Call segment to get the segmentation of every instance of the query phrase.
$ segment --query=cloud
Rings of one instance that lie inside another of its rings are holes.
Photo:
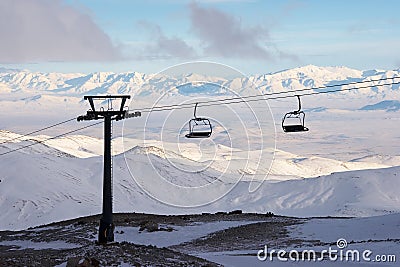
[[[263,44],[270,39],[268,30],[260,26],[250,27],[243,27],[238,19],[228,14],[213,8],[205,8],[198,6],[196,2],[191,2],[189,5],[191,25],[191,31],[200,38],[204,45],[204,53],[207,55],[235,58],[248,58],[262,60],[272,60],[274,56]]]
[[[140,26],[150,33],[152,42],[147,45],[143,52],[147,55],[149,55],[144,58],[148,59],[150,57],[155,59],[172,57],[179,58],[188,59],[196,57],[196,53],[194,48],[188,45],[184,40],[179,38],[175,36],[171,37],[166,36],[159,25],[154,24],[144,21],[140,21],[138,26]]]
[[[114,46],[109,36],[102,31],[95,23],[91,17],[81,12],[77,9],[71,6],[63,4],[62,0],[14,0],[10,1],[0,1],[0,34],[1,38],[0,45],[0,63],[22,63],[37,62],[60,61],[106,61],[120,59],[121,56],[118,48]]]
[[[240,20],[229,14],[211,7],[205,8],[198,5],[196,1],[187,5],[189,17],[189,29],[194,38],[194,42],[195,46],[191,45],[183,39],[179,37],[166,35],[161,26],[147,21],[138,21],[138,27],[145,31],[150,39],[146,42],[133,43],[128,50],[135,51],[130,57],[137,60],[153,60],[174,58],[187,60],[214,57],[234,59],[240,58],[244,60],[251,59],[259,61],[269,61],[282,60],[299,61],[298,56],[286,52],[279,49],[270,36],[268,30],[264,27],[258,25],[251,27],[245,27],[241,24]],[[286,8],[291,10],[298,7],[294,5]],[[212,2],[216,0],[209,0]]]

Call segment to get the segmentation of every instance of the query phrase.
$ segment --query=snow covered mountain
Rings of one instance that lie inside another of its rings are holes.
[[[263,133],[277,140],[260,148],[256,146],[246,150],[248,140],[257,140],[257,128],[238,129],[238,119],[218,111],[202,108],[201,112],[221,117],[222,126],[215,127],[216,138],[211,140],[209,146],[214,145],[214,153],[206,154],[200,147],[208,144],[184,141],[178,144],[176,137],[184,130],[164,123],[163,118],[139,118],[125,125],[124,136],[117,125],[113,145],[114,157],[115,211],[163,213],[189,213],[241,209],[245,211],[268,212],[296,216],[339,215],[366,216],[399,212],[400,203],[396,190],[399,186],[400,160],[397,131],[398,120],[397,101],[400,97],[400,86],[395,84],[388,86],[374,86],[322,97],[305,98],[303,107],[307,115],[307,125],[311,130],[305,135],[290,135],[279,132],[281,115],[296,108],[297,100],[285,99],[274,102],[272,108],[275,120]],[[84,113],[89,108],[82,97],[88,94],[131,94],[138,108],[148,107],[164,93],[167,97],[164,103],[171,104],[201,97],[214,98],[237,95],[244,96],[259,93],[278,92],[375,79],[400,79],[400,70],[388,71],[360,71],[342,67],[326,67],[307,66],[274,73],[235,78],[207,77],[191,73],[180,77],[135,73],[99,73],[85,74],[37,73],[26,71],[0,69],[0,111],[4,115],[0,121],[0,128],[21,133],[31,131]],[[1,156],[0,167],[0,229],[17,229],[101,212],[102,152],[101,126],[81,134],[54,139]],[[180,208],[163,204],[145,193],[147,184],[140,184],[144,181],[159,185],[158,180],[161,175],[167,182],[183,187],[198,186],[213,183],[216,189],[208,194],[188,195],[160,186],[152,187],[153,193],[166,196],[166,201],[198,205],[210,199],[210,205],[193,208]],[[55,135],[47,131],[38,136],[25,136],[5,131],[0,131],[0,153],[31,144]],[[248,193],[253,180],[261,182],[267,173],[268,177],[254,193]],[[274,160],[249,161],[257,154],[271,155],[272,150]],[[147,119],[151,123],[145,145],[141,139]],[[237,145],[230,146],[225,143],[223,133],[229,133]],[[84,126],[71,123],[60,129],[58,133]],[[225,191],[230,193],[217,201],[212,202],[214,196]],[[193,115],[191,110],[181,114],[185,123]],[[161,126],[170,140],[160,140]],[[268,110],[262,104],[258,109],[263,116]],[[202,169],[197,172],[186,172],[187,167]],[[237,114],[244,114],[240,106],[233,109]],[[131,176],[144,178],[136,181]],[[136,166],[132,172],[127,166]],[[384,112],[389,109],[397,112]]]
[[[400,82],[400,70],[385,71],[381,70],[360,71],[343,67],[319,67],[311,65],[279,72],[234,78],[214,77],[190,73],[184,75],[172,76],[165,74],[146,74],[135,72],[119,73],[103,72],[86,74],[78,73],[42,73],[23,70],[14,70],[0,69],[0,112],[9,114],[4,119],[0,128],[18,131],[23,123],[27,129],[36,129],[45,124],[38,123],[37,119],[46,116],[47,120],[59,121],[82,114],[89,108],[87,102],[82,100],[84,95],[127,94],[132,95],[131,109],[139,110],[148,108],[154,105],[166,105],[186,103],[196,101],[208,101],[223,98],[254,96],[264,93],[279,93],[302,89],[364,81],[384,79],[389,79],[365,84],[365,88],[357,90],[303,97],[303,107],[305,111],[357,110],[367,105],[372,105],[382,101],[400,99],[400,85],[396,84],[381,86],[375,86],[393,82]],[[268,101],[274,116],[280,117],[289,110],[297,108],[297,101],[291,98],[297,93],[282,94],[290,98]],[[261,110],[267,108],[266,103],[251,102],[251,109],[258,103]],[[241,108],[232,106],[234,112],[238,112]],[[324,89],[313,89],[314,94]],[[342,86],[344,90],[352,86]],[[9,113],[10,110],[18,111]]]
[[[114,203],[116,212],[143,212],[169,214],[212,212],[240,209],[249,212],[264,212],[271,211],[278,214],[302,216],[323,216],[327,215],[366,216],[396,212],[400,212],[400,202],[397,191],[400,185],[400,167],[389,167],[400,165],[400,158],[382,158],[380,164],[370,162],[371,158],[354,160],[346,163],[317,157],[304,158],[279,150],[270,175],[256,192],[249,193],[249,183],[254,176],[241,176],[240,170],[230,170],[229,176],[222,176],[218,169],[210,168],[200,172],[189,173],[184,170],[172,167],[168,157],[179,157],[175,153],[153,146],[144,147],[136,146],[123,153],[114,155]],[[1,174],[0,191],[0,229],[18,229],[91,214],[98,214],[101,210],[102,170],[102,157],[97,155],[101,153],[101,140],[83,136],[70,136],[68,142],[63,138],[53,140],[27,148],[2,156],[0,163]],[[159,183],[158,171],[162,172],[163,178],[180,186],[202,186],[213,182],[217,191],[233,188],[226,196],[207,205],[193,208],[185,208],[166,205],[147,195],[143,190],[151,184],[156,194],[167,196],[171,202],[178,197],[180,203],[193,204],[202,203],[209,198],[213,200],[215,192],[210,191],[209,195],[183,194],[178,186],[173,190],[160,186],[154,188],[154,183]],[[30,144],[35,138],[26,140],[0,144],[0,152]],[[191,153],[187,153],[179,159],[187,167],[195,162],[187,157]],[[150,184],[140,184],[141,180],[133,177],[144,177]],[[136,166],[132,176],[126,164]],[[2,138],[8,137],[17,135],[3,131]],[[117,144],[115,150],[121,151]]]
[[[139,96],[146,96],[150,94],[162,94],[174,87],[179,88],[172,92],[182,95],[192,94],[194,92],[207,92],[213,94],[223,93],[224,89],[218,90],[218,85],[234,90],[246,88],[257,88],[262,92],[275,92],[337,84],[364,81],[372,79],[393,78],[400,76],[400,70],[387,71],[379,70],[360,71],[344,67],[320,67],[309,65],[303,67],[272,73],[230,79],[197,75],[190,73],[185,76],[173,77],[162,74],[146,74],[134,72],[120,73],[103,72],[86,74],[76,73],[65,74],[61,73],[46,73],[0,69],[0,93],[21,92],[35,94],[70,96],[80,97],[84,94],[129,94]],[[386,87],[371,87],[362,91],[362,93],[373,96],[386,94],[387,89],[394,90],[399,90],[399,84]],[[207,81],[213,84],[190,87],[184,84],[198,81]],[[384,81],[374,83],[381,85]]]
[[[371,105],[367,105],[361,108],[360,110],[381,110],[392,111],[396,111],[400,110],[400,101],[396,100],[387,100]]]

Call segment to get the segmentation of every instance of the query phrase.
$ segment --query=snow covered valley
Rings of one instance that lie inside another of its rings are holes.
[[[301,98],[309,132],[299,133],[284,133],[281,128],[281,118],[285,113],[296,109],[296,99],[292,97],[266,103],[247,105],[231,105],[225,109],[199,107],[200,115],[215,118],[212,138],[204,140],[187,140],[183,137],[187,129],[185,124],[193,115],[192,107],[177,112],[143,113],[142,117],[114,123],[113,138],[113,202],[116,215],[116,241],[121,243],[110,249],[131,255],[140,250],[135,261],[140,264],[155,265],[157,260],[164,259],[163,266],[174,266],[174,261],[201,266],[212,262],[229,266],[262,266],[272,263],[259,260],[256,254],[266,246],[272,250],[273,266],[289,266],[293,265],[352,266],[360,262],[331,261],[325,256],[322,262],[278,261],[277,250],[316,249],[318,258],[330,246],[336,250],[337,240],[346,239],[348,249],[371,250],[374,255],[391,255],[399,252],[400,204],[400,148],[398,99],[400,95],[398,85],[378,86],[377,81],[368,89]],[[139,110],[151,106],[158,97],[168,95],[161,104],[173,104],[227,97],[222,85],[236,90],[245,96],[253,94],[256,86],[263,93],[273,93],[301,88],[392,77],[399,77],[399,71],[359,71],[341,67],[323,67],[307,66],[281,72],[231,80],[212,77],[212,82],[222,86],[218,88],[202,85],[170,88],[177,82],[198,80],[200,76],[188,75],[179,80],[135,73],[49,74],[2,70],[0,74],[1,103],[0,162],[0,261],[22,258],[13,265],[26,265],[40,253],[47,255],[40,264],[65,266],[72,252],[79,256],[92,255],[105,264],[100,248],[94,246],[102,197],[103,155],[102,124],[60,137],[55,136],[90,124],[75,121],[31,135],[25,134],[42,127],[84,114],[89,107],[82,99],[82,95],[126,93],[134,96],[129,110]],[[172,230],[151,232],[139,231],[142,221],[155,221],[159,227]],[[114,258],[110,263],[125,266],[134,265],[135,259]],[[379,262],[375,261],[363,262],[362,266],[396,266],[395,262]],[[161,252],[160,257],[155,257],[150,261],[142,255]],[[224,214],[240,210],[243,214]],[[257,228],[264,234],[257,235]]]

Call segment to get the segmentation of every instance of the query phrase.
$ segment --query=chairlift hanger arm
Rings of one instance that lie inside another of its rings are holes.
[[[194,118],[197,119],[196,114],[198,103],[195,104],[194,113]]]
[[[298,110],[295,112],[299,113],[301,110],[301,104],[300,95],[296,95],[296,96],[298,100]]]
[[[300,112],[301,108],[301,103],[300,96],[298,95],[296,95],[298,99],[298,112]]]

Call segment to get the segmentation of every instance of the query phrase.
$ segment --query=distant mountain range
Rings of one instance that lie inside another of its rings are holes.
[[[398,100],[385,100],[378,103],[371,105],[367,105],[361,108],[360,110],[379,110],[392,111],[396,111],[400,110],[400,101]]]
[[[231,79],[227,79],[220,77],[206,77],[191,73],[177,77],[172,77],[164,75],[146,74],[135,72],[118,73],[106,72],[99,72],[87,74],[77,73],[44,73],[0,68],[0,93],[24,93],[30,96],[34,95],[36,101],[42,94],[63,96],[80,97],[85,94],[127,94],[138,96],[162,95],[166,92],[178,95],[190,95],[194,93],[201,93],[211,95],[225,94],[229,89],[246,95],[245,89],[256,88],[260,93],[271,92],[278,92],[329,85],[365,81],[376,79],[400,77],[400,70],[373,70],[363,71],[342,67],[320,67],[309,65],[307,66],[272,73],[253,75]],[[358,92],[370,96],[386,96],[392,92],[398,92],[400,85],[381,87],[371,86]],[[385,81],[374,82],[374,85],[385,83]],[[207,83],[198,83],[198,81],[207,81]]]

